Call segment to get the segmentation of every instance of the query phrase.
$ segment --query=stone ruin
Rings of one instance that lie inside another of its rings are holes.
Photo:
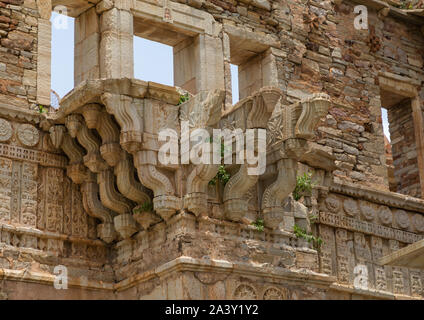
[[[0,297],[6,299],[424,299],[424,134],[423,105],[424,13],[421,2],[362,0],[89,0],[0,0]],[[190,133],[197,129],[266,129],[266,169],[263,175],[248,175],[249,164],[216,165],[200,164],[164,164],[157,158],[162,144],[157,137],[163,128],[180,132],[183,122],[188,122]],[[57,110],[51,107],[51,12],[62,5],[75,20],[75,88],[62,99]],[[134,79],[133,40],[134,35],[173,46],[175,87]],[[240,101],[232,106],[230,63],[238,66]],[[368,29],[357,30],[354,23],[359,5],[367,5]],[[58,265],[67,268],[67,290],[55,288]],[[381,107],[388,110],[391,141],[383,136]],[[293,196],[301,176],[313,179],[310,187]],[[228,182],[215,178],[222,167],[228,175]],[[182,93],[189,93],[189,100],[179,104]]]

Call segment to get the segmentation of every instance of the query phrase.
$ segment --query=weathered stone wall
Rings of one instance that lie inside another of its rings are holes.
[[[37,101],[37,49],[38,19],[39,15],[34,0],[32,5],[24,5],[24,0],[5,0],[0,2],[0,106],[10,108],[21,108],[26,109]]]
[[[390,125],[390,133],[391,139],[393,160],[395,181],[396,181],[396,189],[392,191],[417,197],[421,196],[421,190],[418,170],[417,155],[417,144],[415,138],[412,115],[412,111],[410,101],[406,101],[393,107],[388,110],[388,117]]]

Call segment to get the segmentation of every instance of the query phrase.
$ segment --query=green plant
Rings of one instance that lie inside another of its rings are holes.
[[[312,182],[312,173],[308,172],[309,173],[305,173],[301,176],[297,176],[296,181],[296,186],[293,192],[293,197],[296,201],[300,200],[304,192],[311,192],[312,190],[313,183]]]
[[[226,170],[224,165],[221,165],[219,168],[217,175],[209,182],[209,185],[213,186],[216,185],[217,181],[223,182],[224,187],[231,177],[231,176]],[[224,157],[225,151],[225,146],[223,141],[221,141],[221,159],[225,158]],[[210,140],[211,143],[215,143],[212,138]]]
[[[153,204],[150,202],[146,202],[141,205],[133,209],[134,214],[135,213],[148,212],[153,211]]]
[[[264,230],[264,220],[262,219],[257,219],[257,220],[251,223],[251,225],[253,225],[258,231],[263,232]]]
[[[36,106],[36,108],[37,112],[41,114],[49,112],[48,111],[48,110],[46,106],[40,104]]]
[[[179,100],[178,105],[180,105],[188,101],[189,101],[190,97],[191,96],[187,93],[180,95],[180,99]]]
[[[297,238],[301,238],[305,239],[308,243],[312,243],[315,248],[319,249],[323,242],[321,238],[319,237],[315,237],[312,233],[308,233],[305,229],[302,228],[297,225],[294,225],[294,233]]]
[[[216,185],[217,181],[223,182],[224,187],[230,179],[231,177],[231,175],[226,171],[225,166],[221,165],[219,168],[217,175],[209,182],[209,185],[213,186]]]

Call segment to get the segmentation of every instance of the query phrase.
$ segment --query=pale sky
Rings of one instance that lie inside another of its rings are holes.
[[[172,47],[140,38],[135,36],[134,41],[134,76],[138,79],[152,81],[173,86],[173,64]],[[74,78],[73,74],[74,70],[74,19],[68,18],[67,29],[58,29],[53,26],[52,31],[52,89],[58,93],[61,98],[74,87]],[[237,66],[231,66],[232,74],[233,104],[237,102],[239,98],[238,87],[238,77]],[[382,109],[383,123],[383,129],[385,134],[390,139],[388,128],[387,110]],[[56,18],[57,14],[53,12],[52,17],[52,21]]]

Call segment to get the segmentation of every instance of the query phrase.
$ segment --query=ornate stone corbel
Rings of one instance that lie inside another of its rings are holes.
[[[92,133],[84,123],[82,117],[79,115],[72,114],[67,117],[66,122],[66,126],[69,132],[72,137],[76,137],[79,143],[86,149],[87,153],[84,157],[84,164],[93,172],[97,173],[107,168],[107,164],[105,162],[100,156],[100,142],[98,138]]]
[[[122,150],[119,144],[119,129],[112,119],[112,117],[107,112],[103,112],[98,115],[97,129],[102,139],[102,145],[100,148],[100,152],[102,156],[111,167],[115,167],[121,159]]]
[[[64,137],[64,136],[66,133],[66,129],[64,126],[60,125],[58,125],[50,127],[49,132],[52,144],[56,149],[60,149],[62,145]]]
[[[100,198],[103,205],[114,212],[117,212],[119,215],[114,218],[115,228],[120,235],[125,239],[130,237],[137,231],[137,227],[135,221],[132,217],[132,203],[120,194],[115,188],[115,177],[111,169],[100,172],[97,176],[97,183],[99,184],[99,188]]]
[[[130,153],[134,153],[141,149],[142,143],[143,124],[143,120],[137,110],[130,97],[122,95],[106,93],[101,96],[102,103],[106,106],[107,113],[114,115],[114,116],[121,128],[120,142],[123,149]]]
[[[106,243],[110,243],[116,238],[116,234],[113,221],[113,212],[105,208],[99,200],[99,190],[93,174],[91,174],[91,179],[87,179],[87,181],[82,184],[81,190],[83,197],[83,205],[86,212],[91,216],[100,220],[102,223],[97,226],[97,231],[98,237],[105,241]]]
[[[129,156],[126,152],[122,152],[121,159],[118,163],[116,167],[114,168],[114,172],[117,178],[117,185],[119,192],[129,199],[138,203],[139,204],[150,203],[151,201],[150,197],[147,193],[147,191],[140,183],[136,181],[134,175],[135,171]]]
[[[131,213],[132,208],[132,204],[118,192],[115,188],[115,177],[111,169],[100,172],[97,176],[97,183],[99,184],[100,194],[100,198],[103,204],[109,209],[119,214],[126,214]]]
[[[158,215],[162,217],[166,222],[177,210],[181,209],[181,199],[175,196],[175,189],[169,177],[155,166],[156,156],[154,151],[139,151],[134,156],[135,167],[137,168],[138,176],[142,184],[153,191],[154,195],[153,203],[154,209]]]
[[[187,188],[187,193],[184,199],[184,207],[195,214],[197,216],[207,213],[208,208],[207,204],[208,196],[207,192],[208,187],[208,183],[215,177],[219,169],[220,165],[208,164],[195,165],[193,169],[188,175],[186,184]]]
[[[243,164],[235,175],[230,178],[226,185],[224,189],[224,194],[223,198],[224,204],[224,211],[227,218],[233,221],[240,221],[247,212],[248,208],[248,204],[247,200],[243,198],[247,191],[256,184],[258,180],[258,176],[254,175],[248,175],[248,165]]]
[[[258,181],[259,177],[258,175],[249,175],[249,165],[244,164],[241,165],[239,170],[227,183],[224,190],[224,211],[227,218],[234,221],[240,221],[246,213],[248,209],[248,203],[244,196]],[[248,113],[246,121],[246,129],[265,129],[272,114],[278,102],[281,98],[281,93],[279,90],[271,88],[264,88],[250,99],[246,101],[242,107],[244,107]],[[258,143],[255,142],[255,150]]]
[[[100,105],[96,104],[89,104],[82,107],[82,114],[85,120],[86,124],[89,129],[97,129],[98,124],[102,123],[101,122],[99,118],[101,112],[101,108]]]
[[[69,159],[69,164],[67,167],[67,174],[75,184],[80,184],[84,182],[87,176],[87,171],[86,167],[82,163],[83,161],[84,151],[76,142],[66,131],[66,127],[59,125],[55,125],[57,126],[52,126],[49,130],[51,140],[54,147],[58,149],[61,148],[68,157]]]
[[[210,128],[217,125],[221,117],[222,107],[225,96],[225,91],[221,90],[213,90],[215,91],[201,92],[190,100],[190,101],[181,107],[182,120],[188,121],[192,130],[199,128],[204,129]],[[186,185],[186,194],[184,198],[184,207],[198,216],[207,213],[207,192],[209,181],[215,177],[219,169],[220,164],[199,164],[190,166],[191,170],[188,174]],[[212,158],[212,151],[208,157]]]
[[[287,196],[295,189],[296,185],[297,165],[297,161],[293,159],[282,159],[277,163],[278,171],[278,175],[276,181],[266,188],[263,194],[262,201],[262,208],[264,216],[264,220],[265,226],[274,229],[279,227],[280,223],[284,221],[284,229],[288,231],[293,231],[294,221],[293,212],[284,212],[283,203]]]
[[[296,138],[311,139],[315,136],[315,127],[320,119],[321,118],[326,115],[330,104],[330,99],[328,95],[323,93],[317,93],[308,98],[304,100],[300,103],[302,107],[302,112],[296,124],[295,130],[295,134]]]

